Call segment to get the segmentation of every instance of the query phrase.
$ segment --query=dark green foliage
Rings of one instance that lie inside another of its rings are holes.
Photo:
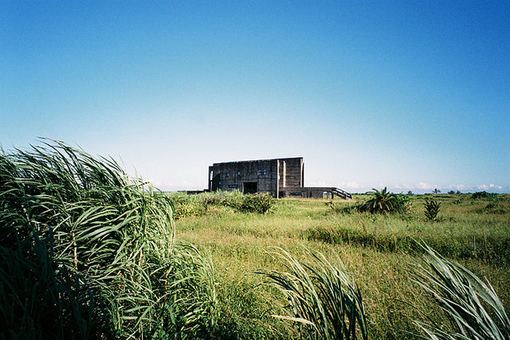
[[[497,197],[497,194],[493,193],[489,193],[485,191],[480,191],[482,192],[476,192],[471,195],[471,198],[476,199],[493,198]]]
[[[441,329],[434,325],[421,322],[416,322],[430,339],[493,339],[502,340],[510,338],[510,321],[501,301],[488,281],[483,281],[470,271],[459,264],[450,261],[440,255],[428,246],[424,245],[426,253],[424,265],[419,265],[415,275],[415,282],[432,295],[455,330],[455,333]]]
[[[18,244],[18,249],[10,249],[0,246],[0,338],[40,338],[44,339],[93,338],[115,334],[112,326],[104,316],[108,314],[108,303],[106,296],[102,296],[101,291],[91,285],[83,275],[60,265],[55,259],[51,247],[53,235],[47,235],[45,239],[40,239],[36,234],[23,240],[24,245]]]
[[[375,189],[370,193],[374,196],[368,200],[364,203],[359,206],[358,210],[362,212],[377,213],[387,214],[388,213],[406,213],[409,209],[410,204],[410,200],[408,196],[400,194],[395,194],[388,191],[386,187],[384,189],[380,190]]]
[[[440,208],[441,205],[440,202],[433,199],[426,198],[425,201],[424,206],[425,208],[424,213],[426,218],[430,221],[437,221]]]
[[[140,181],[132,181],[113,160],[99,159],[59,142],[50,142],[29,151],[16,150],[13,154],[0,154],[0,326],[0,338],[22,336],[54,339],[75,338],[159,338],[197,336],[214,327],[215,296],[211,269],[207,261],[192,246],[175,244],[172,206],[168,199]]]
[[[314,262],[302,263],[285,250],[280,249],[279,255],[283,260],[287,271],[279,272],[262,273],[269,279],[269,284],[277,288],[285,297],[288,302],[287,315],[278,315],[274,317],[300,324],[299,332],[302,338],[311,339],[368,339],[367,322],[361,293],[354,283],[348,276],[339,259],[336,259],[338,264],[334,265],[321,253],[308,251],[309,258]]]
[[[243,200],[239,209],[240,211],[245,212],[253,212],[263,214],[267,213],[275,203],[275,199],[271,195],[267,193],[260,193],[256,194],[252,194],[244,195]]]

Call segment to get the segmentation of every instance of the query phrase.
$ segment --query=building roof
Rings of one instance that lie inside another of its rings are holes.
[[[278,158],[268,159],[250,160],[235,161],[231,161],[223,162],[213,163],[213,167],[215,165],[225,164],[244,163],[254,162],[267,161],[285,160],[296,159],[303,159],[303,157],[287,157],[283,158]]]

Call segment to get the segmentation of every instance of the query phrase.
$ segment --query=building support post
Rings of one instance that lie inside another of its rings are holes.
[[[277,158],[276,163],[276,197],[277,199],[280,198],[279,193],[279,182],[280,178],[279,171],[280,166],[279,165],[279,161]]]

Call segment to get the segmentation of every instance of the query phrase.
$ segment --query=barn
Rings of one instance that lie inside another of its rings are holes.
[[[228,191],[238,190],[244,193],[253,193],[264,192],[269,193],[275,198],[294,196],[302,197],[319,198],[325,197],[326,195],[332,198],[336,196],[346,199],[351,198],[351,195],[343,190],[335,187],[304,187],[304,162],[302,157],[295,157],[293,158],[285,158],[258,160],[239,161],[216,163],[209,167],[208,176],[208,191],[215,191],[219,190]]]

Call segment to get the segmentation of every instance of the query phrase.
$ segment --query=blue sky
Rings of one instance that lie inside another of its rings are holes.
[[[36,143],[39,136],[63,140],[97,154],[119,158],[132,175],[140,175],[164,189],[195,189],[207,187],[207,166],[215,161],[300,156],[305,157],[305,185],[336,185],[355,192],[386,185],[397,191],[429,191],[434,188],[510,192],[510,2],[480,1],[168,1],[36,1],[32,2],[4,0],[0,2],[0,142],[4,149]]]

